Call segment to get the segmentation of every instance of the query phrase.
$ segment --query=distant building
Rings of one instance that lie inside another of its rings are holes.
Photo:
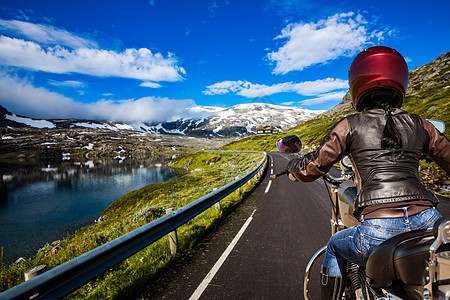
[[[281,130],[278,128],[277,128],[270,126],[258,126],[256,129],[256,133],[259,134],[275,134],[280,132]]]

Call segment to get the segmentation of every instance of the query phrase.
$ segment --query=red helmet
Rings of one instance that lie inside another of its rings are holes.
[[[400,53],[391,48],[382,46],[376,46],[364,50],[356,56],[349,68],[349,83],[353,106],[357,111],[361,111],[370,104],[365,101],[361,101],[369,90],[381,88],[390,89],[399,92],[400,97],[393,103],[393,107],[401,108],[406,93],[408,82],[408,68],[406,62]]]

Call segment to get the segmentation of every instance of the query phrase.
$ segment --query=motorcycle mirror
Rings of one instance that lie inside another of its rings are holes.
[[[434,119],[427,119],[439,132],[443,133],[445,130],[445,123],[443,121]]]
[[[352,168],[352,164],[351,160],[348,156],[344,156],[341,161],[341,164],[344,169],[344,172],[346,168],[347,169],[351,170]]]
[[[280,152],[295,153],[297,153],[301,151],[302,147],[302,143],[299,137],[295,135],[291,135],[283,137],[276,142],[277,147]]]

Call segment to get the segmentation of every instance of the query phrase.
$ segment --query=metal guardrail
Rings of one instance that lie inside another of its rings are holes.
[[[29,280],[7,290],[0,294],[0,299],[30,299],[55,299],[63,297],[116,265],[182,225],[210,207],[253,178],[263,167],[268,158],[266,153],[259,165],[247,174],[207,195],[192,202],[162,217],[92,250]]]

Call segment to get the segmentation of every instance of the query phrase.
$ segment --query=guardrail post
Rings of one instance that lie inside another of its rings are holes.
[[[221,210],[221,205],[220,200],[216,202],[214,208],[215,206],[215,210],[218,212],[222,211]],[[218,188],[213,188],[213,191],[216,191],[217,189]]]
[[[236,190],[239,195],[242,191],[242,186],[240,186],[240,187],[236,189]],[[239,178],[239,176],[236,176],[235,179],[238,180]]]
[[[35,267],[29,270],[28,270],[24,273],[25,281],[27,281],[32,278],[37,276],[38,275],[44,273],[46,270],[46,266],[44,265],[39,265]]]
[[[175,256],[177,251],[178,245],[177,231],[175,230],[168,234],[170,246],[171,254],[173,256]],[[169,208],[167,209],[166,210],[166,214],[167,214],[171,213],[174,209],[173,208]]]

